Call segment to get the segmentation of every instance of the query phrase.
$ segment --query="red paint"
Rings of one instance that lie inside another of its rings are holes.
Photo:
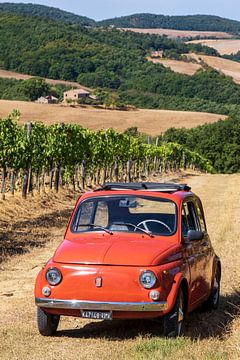
[[[202,211],[202,206],[198,197],[191,192],[179,191],[170,194],[166,193],[134,190],[126,190],[122,191],[102,191],[86,193],[79,198],[70,220],[65,234],[65,238],[56,251],[53,257],[39,273],[35,284],[35,297],[44,298],[42,291],[43,286],[49,286],[45,278],[46,269],[54,266],[62,272],[62,280],[59,285],[51,286],[52,293],[48,299],[81,300],[87,300],[113,302],[150,302],[149,294],[150,290],[143,288],[139,281],[140,274],[145,270],[152,270],[158,278],[154,288],[160,291],[160,301],[168,301],[168,310],[159,313],[153,312],[113,312],[113,318],[137,318],[158,317],[171,310],[175,302],[179,287],[184,285],[185,296],[187,301],[187,312],[191,311],[204,301],[210,294],[213,284],[213,275],[219,259],[213,251],[209,237],[206,232],[203,240],[187,243],[182,234],[181,222],[182,204],[186,201],[198,202]],[[87,233],[72,233],[70,226],[79,204],[87,198],[102,196],[117,195],[139,195],[172,200],[177,205],[178,225],[175,234],[170,236],[158,236],[150,237],[142,233],[115,232],[111,235],[103,231]],[[80,316],[80,310],[44,309],[49,313],[73,316]],[[96,287],[96,277],[102,277],[101,287]]]

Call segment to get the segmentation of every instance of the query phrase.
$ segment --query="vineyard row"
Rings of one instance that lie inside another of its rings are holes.
[[[60,186],[71,186],[75,189],[83,189],[89,186],[97,185],[106,181],[136,181],[148,178],[151,174],[160,174],[168,170],[175,171],[181,168],[196,168],[203,171],[211,172],[212,168],[210,162],[197,153],[191,151],[176,143],[147,144],[143,138],[130,136],[122,133],[118,133],[112,129],[98,131],[94,132],[74,124],[55,124],[48,127],[42,123],[29,123],[20,127],[17,122],[20,115],[16,110],[5,119],[0,120],[0,165],[2,170],[1,185],[2,198],[5,199],[5,193],[9,191],[13,194],[17,190],[21,190],[24,198],[35,190],[39,192],[47,187],[58,191]]]

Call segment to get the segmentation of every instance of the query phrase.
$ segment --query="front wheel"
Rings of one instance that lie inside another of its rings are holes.
[[[37,321],[38,329],[41,335],[46,336],[51,336],[55,334],[59,323],[60,317],[59,315],[54,315],[45,313],[41,308],[37,308]]]
[[[164,335],[167,337],[177,337],[182,335],[183,324],[184,316],[184,296],[183,291],[180,287],[175,303],[175,304],[172,310],[164,316]]]

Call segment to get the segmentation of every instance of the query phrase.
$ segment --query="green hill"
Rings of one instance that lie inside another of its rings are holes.
[[[108,26],[112,25],[116,27],[131,28],[166,28],[180,30],[210,31],[218,31],[234,33],[240,33],[240,22],[216,16],[206,15],[199,15],[177,16],[170,16],[151,14],[143,13],[141,14],[137,14],[109,19],[98,22],[99,25],[104,26]]]
[[[0,11],[0,68],[48,78],[77,81],[86,86],[103,89],[109,92],[114,92],[113,101],[121,104],[122,102],[145,108],[153,108],[200,111],[227,114],[234,111],[240,112],[240,86],[233,83],[231,79],[221,75],[212,69],[201,70],[192,76],[177,74],[159,64],[154,64],[146,60],[147,55],[154,50],[161,50],[173,53],[177,55],[194,51],[205,53],[216,54],[215,50],[196,44],[187,45],[182,42],[155,35],[141,34],[106,28],[88,28],[73,24],[60,23],[51,19],[15,15]]]
[[[95,21],[89,18],[83,16],[75,15],[75,14],[52,7],[41,5],[36,4],[14,3],[6,3],[0,3],[0,11],[2,11],[14,14],[32,16],[43,17],[55,20],[63,21],[64,22],[74,24],[78,24],[84,26],[96,26]]]

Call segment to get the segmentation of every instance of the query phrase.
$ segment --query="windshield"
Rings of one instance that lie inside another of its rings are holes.
[[[143,196],[134,196],[123,195],[119,196],[104,196],[91,198],[86,200],[79,204],[72,222],[71,227],[72,232],[89,232],[106,230],[109,232],[134,232],[168,236],[173,234],[175,232],[177,219],[176,212],[176,206],[174,202],[165,199]]]

